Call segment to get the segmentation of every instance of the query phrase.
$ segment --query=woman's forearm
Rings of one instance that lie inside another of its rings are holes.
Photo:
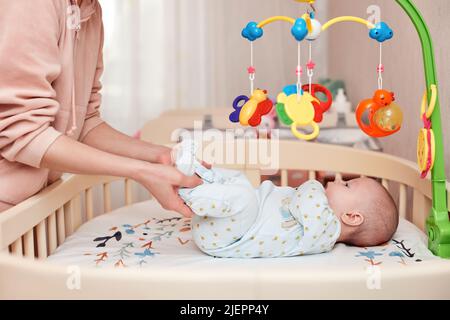
[[[121,177],[127,177],[137,181],[149,189],[154,184],[168,184],[172,186],[192,188],[202,183],[202,180],[196,176],[186,176],[171,165],[155,164],[144,161],[121,156],[106,152],[73,140],[65,136],[60,136],[48,149],[41,162],[41,167],[50,169],[55,171],[79,174],[105,175]]]
[[[149,162],[156,163],[166,163],[170,162],[170,149],[166,147],[152,144],[141,140],[130,137],[116,130],[107,124],[104,123],[91,130],[82,142],[97,149],[118,155]]]
[[[46,168],[56,171],[79,174],[109,175],[113,176],[134,178],[139,170],[143,166],[141,161],[120,156],[102,151],[71,139],[65,136],[60,136],[49,148],[43,158],[40,166]]]
[[[55,171],[79,174],[106,175],[111,176],[131,178],[139,183],[152,193],[165,209],[176,211],[188,217],[192,216],[191,210],[186,206],[178,195],[176,190],[180,187],[190,188],[194,188],[203,183],[198,176],[187,176],[182,173],[173,166],[161,163],[157,164],[109,153],[71,139],[62,135],[49,147],[41,162],[41,167]]]

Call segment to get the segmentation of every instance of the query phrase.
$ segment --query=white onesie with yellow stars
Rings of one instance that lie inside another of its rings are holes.
[[[212,169],[208,171],[210,179],[194,189],[183,189],[179,191],[180,195],[195,214],[192,223],[193,238],[198,247],[207,254],[217,257],[250,258],[263,257],[278,257],[314,254],[326,252],[332,249],[340,234],[340,222],[329,206],[324,188],[318,181],[310,180],[296,189],[289,187],[278,187],[267,181],[263,182],[259,188],[255,189],[243,174],[237,171],[221,169]]]

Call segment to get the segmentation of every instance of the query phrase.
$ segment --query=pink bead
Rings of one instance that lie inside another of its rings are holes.
[[[247,70],[249,74],[255,74],[256,70],[253,66],[249,66]]]
[[[385,65],[381,64],[377,67],[377,72],[379,73],[383,73],[385,69],[384,70],[384,66]]]
[[[308,70],[313,70],[315,68],[316,64],[311,60],[310,60],[307,65],[306,64]]]
[[[300,66],[296,68],[296,73],[297,77],[298,75],[302,75],[303,74],[303,70],[301,66]]]

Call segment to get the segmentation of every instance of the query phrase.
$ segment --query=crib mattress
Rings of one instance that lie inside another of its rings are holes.
[[[393,267],[410,268],[434,260],[443,260],[434,256],[427,248],[427,236],[410,222],[401,219],[398,230],[390,242],[382,246],[363,248],[337,244],[330,253],[297,257],[248,259],[215,258],[204,254],[196,246],[191,237],[191,220],[171,212],[164,211],[156,201],[152,200],[120,208],[110,213],[98,217],[83,225],[60,246],[47,260],[51,263],[99,268],[152,268],[159,269],[176,268],[229,270],[236,267],[248,270],[268,269],[279,270],[306,268],[310,270],[319,268],[323,271],[330,270],[358,270],[365,272],[369,268],[376,267],[380,269]]]

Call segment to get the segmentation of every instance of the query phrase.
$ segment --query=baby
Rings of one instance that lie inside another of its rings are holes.
[[[339,181],[328,183],[326,189],[317,180],[311,180],[294,189],[290,187],[278,187],[266,180],[255,190],[243,174],[237,171],[221,169],[206,169],[194,160],[195,165],[187,165],[187,157],[180,156],[176,161],[178,168],[186,174],[196,173],[205,180],[203,184],[193,189],[180,189],[179,194],[195,214],[192,223],[193,238],[198,247],[207,254],[217,257],[253,258],[260,257],[279,257],[323,253],[331,250],[337,242],[364,247],[379,245],[389,240],[395,232],[398,224],[398,215],[396,206],[392,198],[382,185],[370,178],[359,178],[347,182]],[[177,153],[187,155],[189,147],[185,144],[184,152]]]

